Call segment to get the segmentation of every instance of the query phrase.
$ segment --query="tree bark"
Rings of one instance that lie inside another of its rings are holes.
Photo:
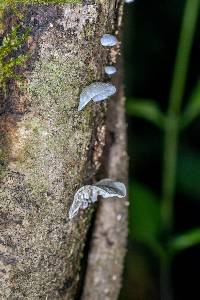
[[[128,203],[127,199],[121,199],[113,198],[106,201],[101,201],[97,210],[88,259],[87,270],[85,278],[84,290],[82,300],[113,300],[118,299],[121,284],[121,280],[123,269],[123,264],[126,250],[127,230],[127,211]],[[106,127],[107,128],[106,137],[106,144],[104,152],[104,156],[105,176],[113,179],[123,181],[127,186],[127,166],[128,162],[126,150],[126,128],[124,108],[125,99],[123,92],[123,87],[121,86],[116,96],[109,101],[108,107]],[[115,83],[118,87],[122,81],[122,77],[120,73],[115,80]],[[117,67],[123,67],[120,63]]]
[[[112,116],[113,104],[108,108],[106,103],[89,103],[81,113],[77,111],[79,96],[82,88],[94,81],[105,81],[104,70],[105,65],[116,61],[118,49],[110,51],[100,45],[100,37],[105,33],[115,33],[118,25],[119,9],[121,1],[103,0],[99,1],[86,1],[82,4],[48,5],[18,5],[17,9],[21,16],[13,10],[6,8],[4,12],[4,22],[1,30],[2,38],[8,35],[13,25],[19,25],[22,30],[30,29],[27,43],[18,51],[29,54],[25,67],[20,66],[16,68],[17,72],[23,75],[23,79],[9,78],[6,82],[6,93],[1,89],[0,118],[0,271],[0,299],[74,299],[78,292],[79,280],[81,268],[81,261],[93,210],[93,208],[82,211],[71,222],[68,218],[68,212],[75,193],[78,188],[95,180],[95,175],[101,165],[106,129],[105,117],[107,113]],[[113,158],[108,175],[114,179],[121,179],[121,172],[116,173],[115,155],[123,158],[114,151],[110,153]],[[122,249],[119,265],[122,265],[125,246],[125,234],[120,242],[121,237],[114,234],[113,239],[118,239]],[[109,218],[110,213],[103,210],[98,212],[97,221],[102,218]],[[122,211],[116,203],[116,209],[112,214],[113,219]],[[126,210],[122,212],[124,231],[126,226]],[[124,141],[122,137],[122,148],[118,150],[124,152]],[[123,112],[123,106],[117,110]],[[123,131],[119,137],[123,136]]]

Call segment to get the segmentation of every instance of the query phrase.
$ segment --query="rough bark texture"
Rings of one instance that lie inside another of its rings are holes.
[[[126,250],[127,232],[127,221],[128,203],[127,199],[112,198],[100,202],[96,215],[94,228],[88,260],[86,276],[82,300],[116,300],[118,297],[121,285],[121,280],[123,269],[123,263]],[[104,154],[105,164],[105,175],[106,177],[121,181],[127,184],[127,164],[128,162],[126,148],[126,127],[124,106],[125,102],[122,85],[119,92],[109,101],[107,119],[106,145]],[[120,73],[114,82],[118,87],[122,82],[122,77]],[[118,68],[122,67],[118,64]]]
[[[30,55],[27,66],[23,72],[23,82],[11,79],[8,83],[8,94],[1,93],[0,132],[0,231],[0,299],[74,299],[79,279],[80,263],[90,221],[92,210],[83,211],[71,222],[68,218],[68,213],[75,191],[83,184],[92,182],[95,174],[100,164],[102,152],[105,141],[105,121],[106,103],[91,103],[81,112],[77,112],[80,90],[88,84],[95,81],[105,80],[103,68],[108,61],[115,60],[116,53],[110,57],[109,51],[100,45],[99,40],[102,35],[107,32],[114,32],[117,23],[119,2],[115,0],[102,0],[100,1],[87,1],[81,5],[48,5],[18,6],[22,15],[20,22],[23,26],[31,29],[28,40],[26,50]],[[14,17],[9,15],[9,10],[6,14],[4,33],[9,31]],[[110,161],[110,166],[113,170],[108,175],[114,178],[121,179],[116,170],[115,162]],[[113,212],[108,212],[103,203],[102,209],[106,215],[102,218],[116,218]],[[124,223],[125,212],[116,204],[116,212],[122,216],[120,223]]]

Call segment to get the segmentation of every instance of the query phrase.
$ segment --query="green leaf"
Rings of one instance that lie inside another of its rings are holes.
[[[156,102],[155,102],[151,100],[138,99],[132,98],[128,98],[127,101],[126,109],[128,114],[134,116],[142,118],[151,122],[157,126],[161,128],[163,128],[164,122],[165,117],[164,116],[160,110]]]
[[[184,128],[188,126],[195,118],[199,116],[200,112],[200,81],[198,81],[190,97],[187,105],[182,115],[181,122],[181,127]]]
[[[156,240],[159,234],[160,230],[160,204],[156,196],[149,188],[142,184],[134,182],[130,184],[130,189],[129,193],[130,197],[130,233],[132,237],[140,241],[144,242],[148,242],[154,240]]]
[[[172,253],[176,253],[196,245],[200,245],[200,228],[196,228],[198,229],[193,229],[189,231],[184,233],[177,236],[172,239],[169,245],[169,249]]]

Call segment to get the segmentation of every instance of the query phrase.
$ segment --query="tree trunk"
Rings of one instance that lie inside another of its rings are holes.
[[[81,89],[95,81],[105,81],[104,66],[111,63],[115,63],[119,52],[119,46],[110,50],[100,45],[100,37],[105,33],[118,33],[122,12],[121,1],[113,0],[99,0],[97,1],[87,1],[83,4],[47,5],[18,5],[13,8],[5,7],[1,12],[1,41],[0,51],[5,43],[5,39],[14,41],[17,46],[9,51],[0,53],[1,78],[0,83],[0,205],[0,299],[74,299],[83,288],[83,299],[90,288],[87,280],[95,272],[91,268],[91,256],[89,256],[85,287],[80,288],[80,274],[84,275],[81,259],[85,256],[84,247],[87,240],[87,233],[91,223],[93,208],[82,211],[70,222],[68,212],[75,193],[80,186],[94,182],[96,174],[102,164],[103,153],[107,153],[109,171],[107,175],[114,179],[126,179],[126,162],[120,166],[115,159],[125,159],[125,149],[123,97],[118,92],[118,101],[114,106],[113,99],[103,103],[89,103],[81,112],[77,111]],[[125,246],[126,232],[126,203],[121,200],[108,200],[98,209],[93,236],[98,232],[104,218],[111,223],[103,230],[115,235],[107,238],[106,251],[103,257],[104,265],[107,259],[109,269],[114,269],[116,278],[108,279],[109,290],[116,291],[106,293],[107,297],[93,296],[84,299],[116,299],[119,290]],[[115,141],[104,147],[106,133],[117,140],[118,147],[114,147]],[[98,283],[100,291],[106,287],[101,281],[102,277]],[[119,234],[109,229],[116,227],[116,219]],[[118,122],[118,127],[111,121],[113,116]],[[115,246],[121,249],[115,257]],[[90,250],[92,255],[95,246],[93,242]],[[18,36],[27,36],[26,41]],[[14,68],[8,63],[14,61]],[[119,77],[116,81],[119,89]],[[106,115],[110,116],[106,124]],[[15,27],[17,33],[12,33]],[[119,132],[115,129],[121,128]],[[110,254],[114,255],[112,260]],[[111,211],[109,215],[108,207]]]

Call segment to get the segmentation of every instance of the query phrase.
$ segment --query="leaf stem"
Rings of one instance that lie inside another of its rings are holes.
[[[170,257],[163,260],[161,260],[160,269],[160,288],[161,300],[172,300],[173,298],[171,282],[171,257]]]
[[[169,105],[166,118],[164,138],[163,168],[161,215],[163,230],[166,234],[170,234],[173,227],[173,205],[175,190],[175,185],[177,156],[180,116],[180,111],[184,94],[187,75],[189,64],[189,60],[192,47],[195,30],[195,28],[197,21],[200,3],[200,0],[187,0],[185,7],[182,24],[175,65],[169,99]]]
[[[194,37],[196,24],[197,22],[200,4],[200,0],[187,0],[186,3],[182,23],[177,52],[174,71],[172,80],[172,84],[170,93],[169,98],[169,112],[179,114],[184,94],[185,86],[187,75],[189,65],[190,55]]]
[[[162,183],[161,221],[163,233],[167,240],[169,239],[173,228],[173,209],[176,181],[176,170],[177,160],[178,144],[180,124],[180,112],[184,95],[191,50],[198,16],[200,1],[198,0],[186,0],[178,46],[171,88],[169,96],[169,103],[168,110],[165,121],[164,134],[163,170]],[[168,253],[168,259],[162,258],[160,264],[160,276],[161,298],[163,300],[169,300],[173,299],[171,284],[171,264],[170,253]]]

